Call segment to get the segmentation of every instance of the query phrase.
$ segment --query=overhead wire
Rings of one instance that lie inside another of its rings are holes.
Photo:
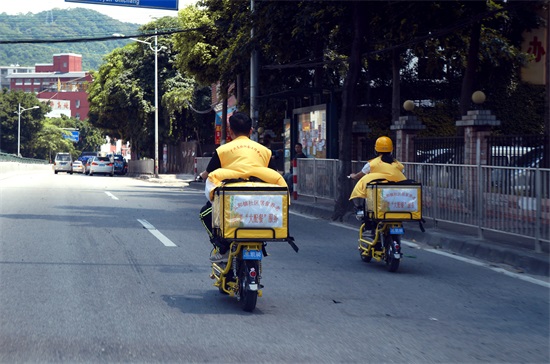
[[[112,40],[116,40],[134,38],[139,38],[157,36],[168,35],[185,32],[199,30],[203,30],[205,27],[196,27],[198,28],[176,29],[165,31],[158,31],[154,33],[141,33],[129,35],[115,35],[103,36],[85,37],[71,38],[49,39],[31,39],[9,40],[0,40],[0,44],[31,44],[54,43],[75,43],[88,42]]]

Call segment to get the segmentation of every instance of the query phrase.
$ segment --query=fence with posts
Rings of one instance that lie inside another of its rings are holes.
[[[432,163],[404,163],[406,177],[423,183],[423,215],[428,219],[471,226],[477,229],[481,236],[486,230],[531,239],[535,244],[531,246],[536,252],[547,251],[550,244],[550,169],[506,167],[481,165],[446,164]],[[298,160],[297,194],[317,198],[334,200],[336,196],[337,168],[339,161],[335,160],[307,158]],[[353,171],[359,171],[365,162],[355,161],[352,164]]]

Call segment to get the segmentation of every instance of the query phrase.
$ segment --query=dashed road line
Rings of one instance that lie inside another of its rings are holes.
[[[110,197],[115,200],[118,200],[118,198],[111,193],[107,191],[104,192]]]
[[[154,236],[164,244],[165,246],[170,247],[177,247],[177,245],[172,242],[172,241],[159,231],[151,224],[147,221],[145,220],[137,219],[138,222]]]

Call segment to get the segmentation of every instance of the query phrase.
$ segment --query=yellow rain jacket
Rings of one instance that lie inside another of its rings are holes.
[[[284,187],[288,187],[282,175],[276,171],[268,167],[271,157],[271,150],[260,144],[251,140],[245,136],[240,136],[228,143],[221,146],[216,149],[220,162],[223,167],[209,173],[205,189],[205,193],[212,202],[214,189],[221,184],[223,180],[231,179],[256,177],[268,183],[275,184]]]
[[[393,163],[389,164],[382,161],[381,156],[379,156],[369,161],[370,167],[370,173],[367,174],[360,179],[355,186],[350,197],[350,200],[356,198],[366,198],[366,187],[369,182],[378,179],[385,179],[389,181],[396,182],[402,181],[407,179],[403,173],[404,166],[399,162],[395,160]]]

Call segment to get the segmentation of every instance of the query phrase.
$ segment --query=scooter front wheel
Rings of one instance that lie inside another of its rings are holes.
[[[360,256],[362,261],[366,263],[370,263],[372,259],[372,255],[370,253],[367,255],[364,254],[362,250],[360,250]]]
[[[247,260],[243,260],[241,263],[241,268],[239,274],[239,298],[244,311],[251,312],[255,309],[257,301],[258,293],[257,287],[259,287],[259,277],[257,276],[259,273],[259,266],[258,261]],[[251,284],[255,284],[257,289],[252,289]]]

